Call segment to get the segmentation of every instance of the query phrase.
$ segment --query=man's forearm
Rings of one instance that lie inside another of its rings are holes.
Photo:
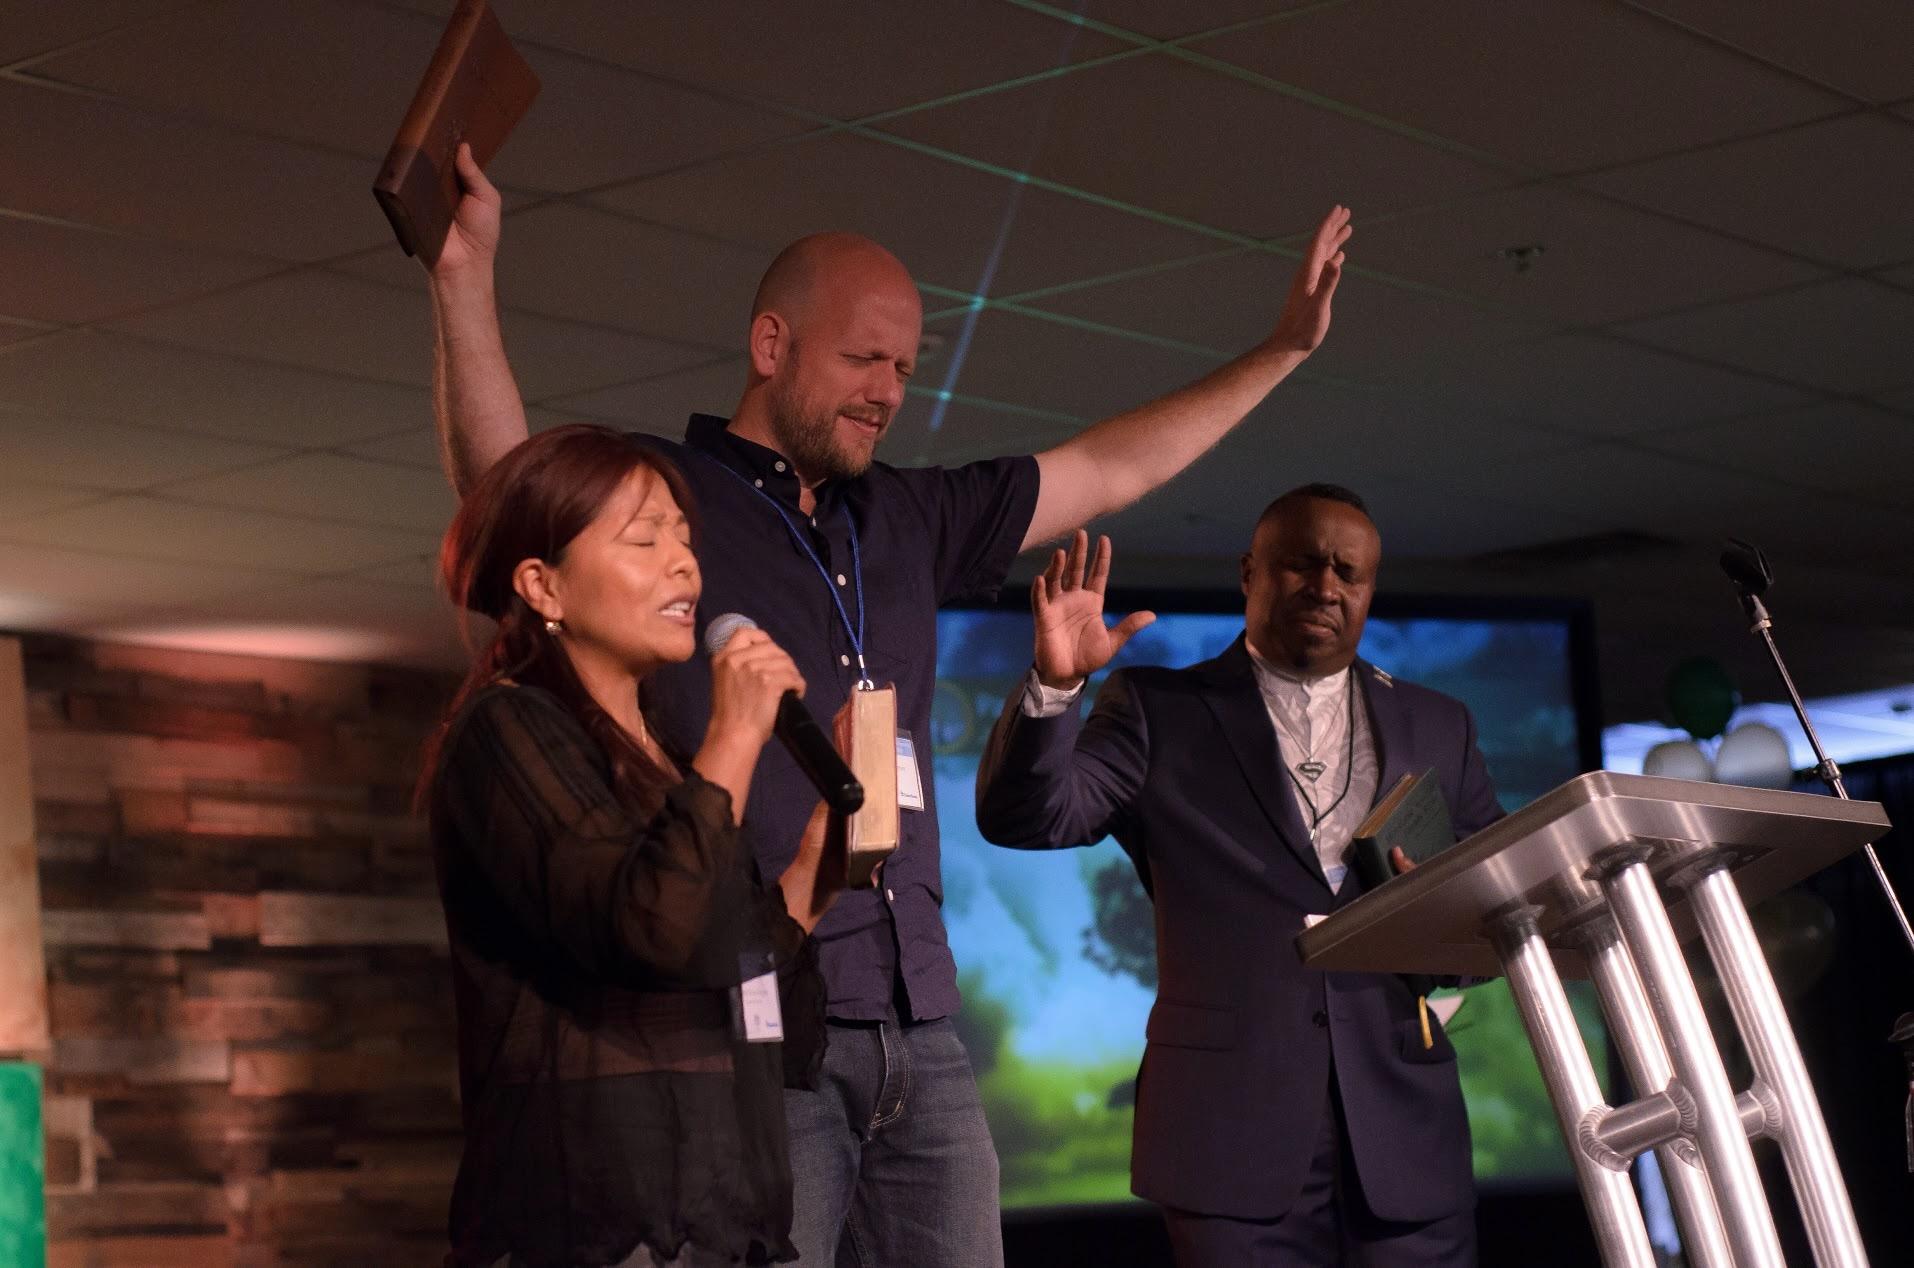
[[[529,434],[523,403],[505,353],[490,270],[433,279],[431,290],[435,322],[434,409],[442,466],[456,492],[462,497],[493,463]]]
[[[1218,443],[1306,358],[1304,352],[1262,344],[1188,385],[1137,408],[1099,422],[1056,447],[1038,455],[1041,483],[1037,509],[1023,544],[1025,549],[1127,506],[1173,478]]]

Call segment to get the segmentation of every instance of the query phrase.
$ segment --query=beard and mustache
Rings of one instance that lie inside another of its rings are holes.
[[[819,481],[860,477],[871,465],[873,452],[839,441],[835,422],[840,415],[877,426],[879,440],[889,421],[890,410],[879,405],[839,406],[810,402],[800,395],[797,384],[797,346],[791,346],[792,374],[781,383],[773,383],[770,399],[772,432],[784,454],[805,477]]]

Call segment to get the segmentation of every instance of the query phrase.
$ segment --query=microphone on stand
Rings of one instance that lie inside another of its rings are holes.
[[[796,692],[787,689],[780,698],[773,732],[834,814],[848,816],[857,812],[864,802],[864,789]],[[755,621],[739,613],[725,613],[713,618],[706,630],[704,641],[706,653],[715,655],[741,630],[759,627]]]
[[[1773,620],[1761,598],[1774,582],[1773,572],[1762,552],[1753,544],[1737,539],[1728,539],[1719,561],[1724,572],[1734,584],[1750,623],[1750,632],[1761,637],[1786,690],[1795,713],[1817,759],[1816,774],[1840,799],[1850,799],[1837,765],[1826,753],[1772,635]],[[1905,1122],[1909,1171],[1914,1174],[1914,1012],[1900,1016],[1889,1041],[1900,1045],[1909,1064],[1910,1089]],[[1872,843],[1862,846],[1876,880],[1910,949],[1914,951],[1914,930]]]

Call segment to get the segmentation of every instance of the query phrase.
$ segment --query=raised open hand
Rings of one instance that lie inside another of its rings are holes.
[[[1087,532],[1077,529],[1068,552],[1057,548],[1046,570],[1032,582],[1032,609],[1035,620],[1035,661],[1040,683],[1054,688],[1070,689],[1107,664],[1134,634],[1154,622],[1155,614],[1146,611],[1130,614],[1112,628],[1103,622],[1104,595],[1111,563],[1111,545],[1107,535],[1099,537],[1093,561],[1090,557]]]
[[[456,165],[463,193],[454,211],[454,219],[437,263],[430,268],[434,275],[442,276],[478,265],[489,267],[496,253],[500,236],[502,197],[473,158],[468,145],[462,142],[456,152]]]
[[[1331,321],[1331,302],[1346,258],[1342,248],[1351,235],[1350,210],[1339,204],[1322,220],[1294,277],[1270,343],[1287,350],[1312,353],[1325,337]]]

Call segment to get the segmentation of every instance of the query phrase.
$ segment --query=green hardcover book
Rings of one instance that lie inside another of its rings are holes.
[[[1397,873],[1389,858],[1393,848],[1401,847],[1410,862],[1420,864],[1456,843],[1450,812],[1432,769],[1419,775],[1407,773],[1395,784],[1357,828],[1350,844],[1348,863],[1361,879],[1365,892],[1374,891]]]

